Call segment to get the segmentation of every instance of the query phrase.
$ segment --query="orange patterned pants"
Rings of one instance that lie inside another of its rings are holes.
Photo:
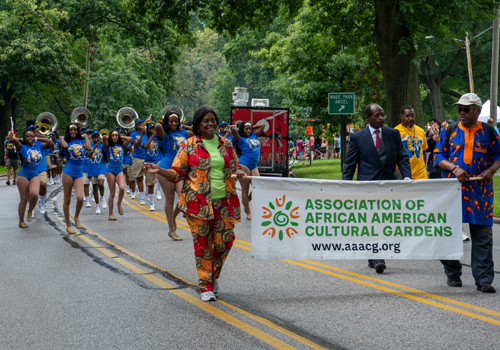
[[[234,241],[235,237],[233,229],[234,227],[230,219],[232,215],[227,205],[227,199],[214,199],[212,203],[214,214],[214,220],[202,220],[187,214],[187,221],[190,227],[192,233],[195,253],[196,266],[199,279],[198,286],[202,292],[209,291],[213,291],[213,283],[219,278],[223,264],[229,253]]]

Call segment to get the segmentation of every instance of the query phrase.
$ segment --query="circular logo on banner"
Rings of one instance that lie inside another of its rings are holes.
[[[285,233],[290,239],[294,234],[298,234],[297,230],[295,229],[299,224],[293,220],[300,218],[298,211],[299,207],[292,208],[293,204],[291,201],[286,202],[286,197],[284,194],[282,199],[278,198],[275,199],[275,205],[273,202],[269,202],[269,207],[262,207],[264,210],[263,219],[271,219],[262,222],[261,227],[267,227],[262,234],[265,235],[267,234],[274,238],[277,232],[280,242],[285,237]]]

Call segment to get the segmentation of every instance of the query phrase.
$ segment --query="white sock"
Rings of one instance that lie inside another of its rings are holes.
[[[39,202],[42,204],[46,203],[45,202],[45,196],[43,196],[39,195]]]
[[[156,190],[159,191],[161,190],[161,186],[159,182],[157,182],[156,186]]]
[[[144,192],[140,192],[141,199],[144,200],[145,196],[144,198]]]
[[[154,203],[154,194],[148,194],[148,196],[150,203]]]
[[[87,202],[91,201],[90,200],[89,196],[85,196],[86,203]]]

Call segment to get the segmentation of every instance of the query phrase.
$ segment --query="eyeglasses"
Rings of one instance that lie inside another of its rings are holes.
[[[473,107],[458,107],[457,110],[458,113],[461,113],[463,111],[464,113],[468,113],[472,110],[477,109]]]

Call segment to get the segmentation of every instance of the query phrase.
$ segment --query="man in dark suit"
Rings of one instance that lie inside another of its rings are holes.
[[[399,131],[388,127],[384,127],[384,112],[381,106],[377,104],[370,104],[365,107],[364,116],[368,122],[368,126],[355,133],[351,134],[348,152],[344,166],[342,180],[352,180],[357,166],[358,170],[357,181],[396,180],[395,169],[397,165],[404,179],[411,179],[411,168],[408,155],[403,146]],[[368,266],[376,269],[376,273],[383,273],[386,267],[384,259],[379,260],[369,260]]]

